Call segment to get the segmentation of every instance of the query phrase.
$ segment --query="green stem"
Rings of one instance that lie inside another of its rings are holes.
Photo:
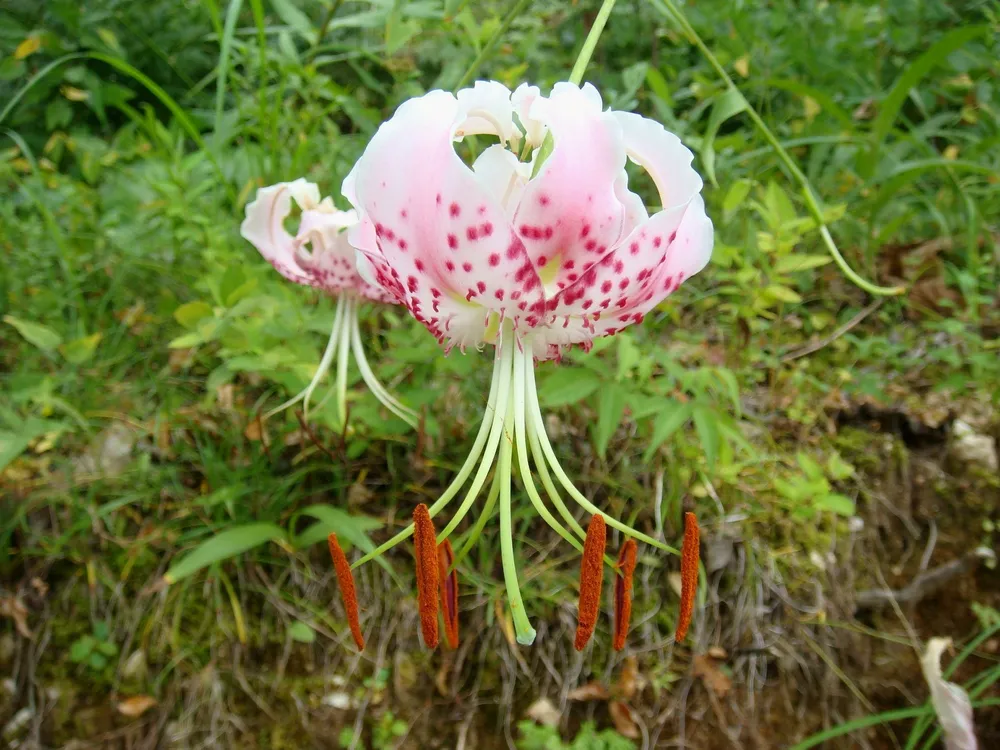
[[[523,645],[531,645],[534,641],[536,633],[527,617],[519,588],[513,546],[513,538],[511,504],[511,474],[513,443],[513,432],[508,426],[500,451],[498,471],[500,478],[500,530],[501,552],[505,584],[510,608],[514,624],[516,640]],[[513,404],[511,403],[506,414],[504,421],[509,424],[511,420]]]
[[[904,286],[886,287],[874,284],[864,279],[853,270],[840,252],[824,218],[822,208],[809,180],[746,98],[673,0],[649,0],[655,7],[675,20],[689,39],[699,50],[730,90],[740,97],[746,108],[747,114],[785,166],[800,185],[807,209],[818,227],[822,239],[829,253],[837,265],[849,280],[860,288],[875,296],[890,296],[902,294],[906,290]]]
[[[575,62],[569,77],[569,82],[577,85],[581,84],[584,74],[614,6],[617,0],[603,0],[602,5]]]
[[[477,73],[480,67],[492,52],[494,47],[507,31],[514,20],[532,0],[518,0],[504,18],[499,26],[470,65],[454,88],[456,92],[466,86]]]

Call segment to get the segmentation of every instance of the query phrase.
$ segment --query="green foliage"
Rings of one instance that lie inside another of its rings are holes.
[[[108,625],[103,622],[95,622],[92,634],[84,634],[71,644],[69,657],[72,662],[82,665],[89,670],[98,673],[103,672],[108,665],[110,659],[118,655],[119,651],[118,646],[110,639]]]
[[[585,722],[571,742],[564,742],[556,728],[537,724],[529,719],[518,723],[520,737],[516,743],[517,750],[633,750],[636,744],[610,729],[597,731],[593,722]]]

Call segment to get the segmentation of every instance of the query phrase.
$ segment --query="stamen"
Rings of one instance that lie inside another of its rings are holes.
[[[575,650],[580,651],[586,646],[594,631],[599,611],[603,576],[603,558],[606,546],[606,525],[602,514],[594,514],[588,526],[581,563],[580,589],[578,609],[578,624],[574,644]]]
[[[700,535],[698,523],[695,514],[688,511],[685,515],[685,527],[682,548],[681,573],[681,595],[680,608],[677,627],[675,635],[675,642],[680,642],[685,637],[691,621],[694,607],[699,573]]]
[[[445,636],[450,648],[456,649],[459,643],[458,588],[457,570],[453,568],[455,557],[450,540],[446,540],[438,546],[438,557],[441,607],[444,621]]]
[[[435,530],[427,506],[421,502],[413,512],[414,530],[414,538],[418,600],[422,633],[425,645],[434,649],[439,643],[438,618],[439,590],[439,564]]]
[[[361,629],[359,618],[359,610],[355,586],[350,566],[334,532],[328,535],[328,542],[333,564],[349,626],[354,640],[359,650],[364,650],[365,642]]]
[[[630,620],[632,601],[632,580],[637,558],[637,542],[633,539],[627,538],[620,550],[617,563],[618,571],[615,582],[614,602],[615,606],[614,618],[613,649],[620,652],[625,646]]]

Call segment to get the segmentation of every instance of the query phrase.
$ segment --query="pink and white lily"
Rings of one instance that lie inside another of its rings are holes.
[[[357,222],[356,211],[337,211],[330,197],[320,198],[318,186],[301,178],[292,182],[279,183],[258,190],[255,200],[246,206],[246,217],[241,226],[241,233],[283,277],[296,283],[319,288],[338,299],[331,335],[313,379],[302,392],[270,412],[268,416],[301,401],[307,418],[311,396],[319,383],[333,365],[337,366],[337,399],[341,419],[346,413],[346,400],[348,365],[352,353],[364,381],[373,394],[392,412],[413,426],[417,425],[417,414],[393,397],[375,375],[364,353],[358,319],[358,306],[366,300],[382,303],[395,303],[394,296],[379,286],[369,283],[357,273],[355,249],[349,244],[346,230]],[[293,237],[283,225],[291,212],[293,200],[301,212],[297,233]]]
[[[495,345],[495,362],[486,415],[468,458],[455,479],[429,511],[438,515],[476,471],[463,501],[437,540],[444,541],[468,513],[498,461],[487,503],[459,558],[478,536],[499,498],[501,547],[506,586],[518,641],[531,644],[535,634],[525,613],[518,585],[511,526],[511,474],[515,451],[525,489],[538,514],[577,550],[586,534],[562,500],[557,484],[590,514],[600,512],[575,486],[559,463],[547,437],[535,387],[535,361],[557,359],[567,346],[584,346],[637,322],[709,262],[714,233],[700,194],[702,180],[691,166],[692,153],[660,124],[632,113],[605,110],[596,88],[559,82],[548,97],[526,84],[512,93],[499,82],[480,82],[456,95],[438,90],[407,101],[380,128],[343,184],[343,193],[359,214],[347,236],[358,250],[358,271],[401,303],[448,349]],[[650,216],[640,197],[628,188],[627,160],[644,169],[655,184],[662,208]],[[498,141],[482,151],[470,169],[456,153],[455,143],[472,134]],[[609,526],[657,547],[665,545],[610,517]],[[529,463],[529,454],[546,493],[562,520],[550,513],[536,487]],[[412,526],[355,564],[360,564],[412,534]]]

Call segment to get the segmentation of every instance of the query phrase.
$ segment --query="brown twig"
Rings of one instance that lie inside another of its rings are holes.
[[[859,312],[847,322],[833,331],[829,336],[800,348],[779,356],[779,362],[784,363],[812,354],[828,345],[851,330],[884,304],[886,297],[880,297]]]

